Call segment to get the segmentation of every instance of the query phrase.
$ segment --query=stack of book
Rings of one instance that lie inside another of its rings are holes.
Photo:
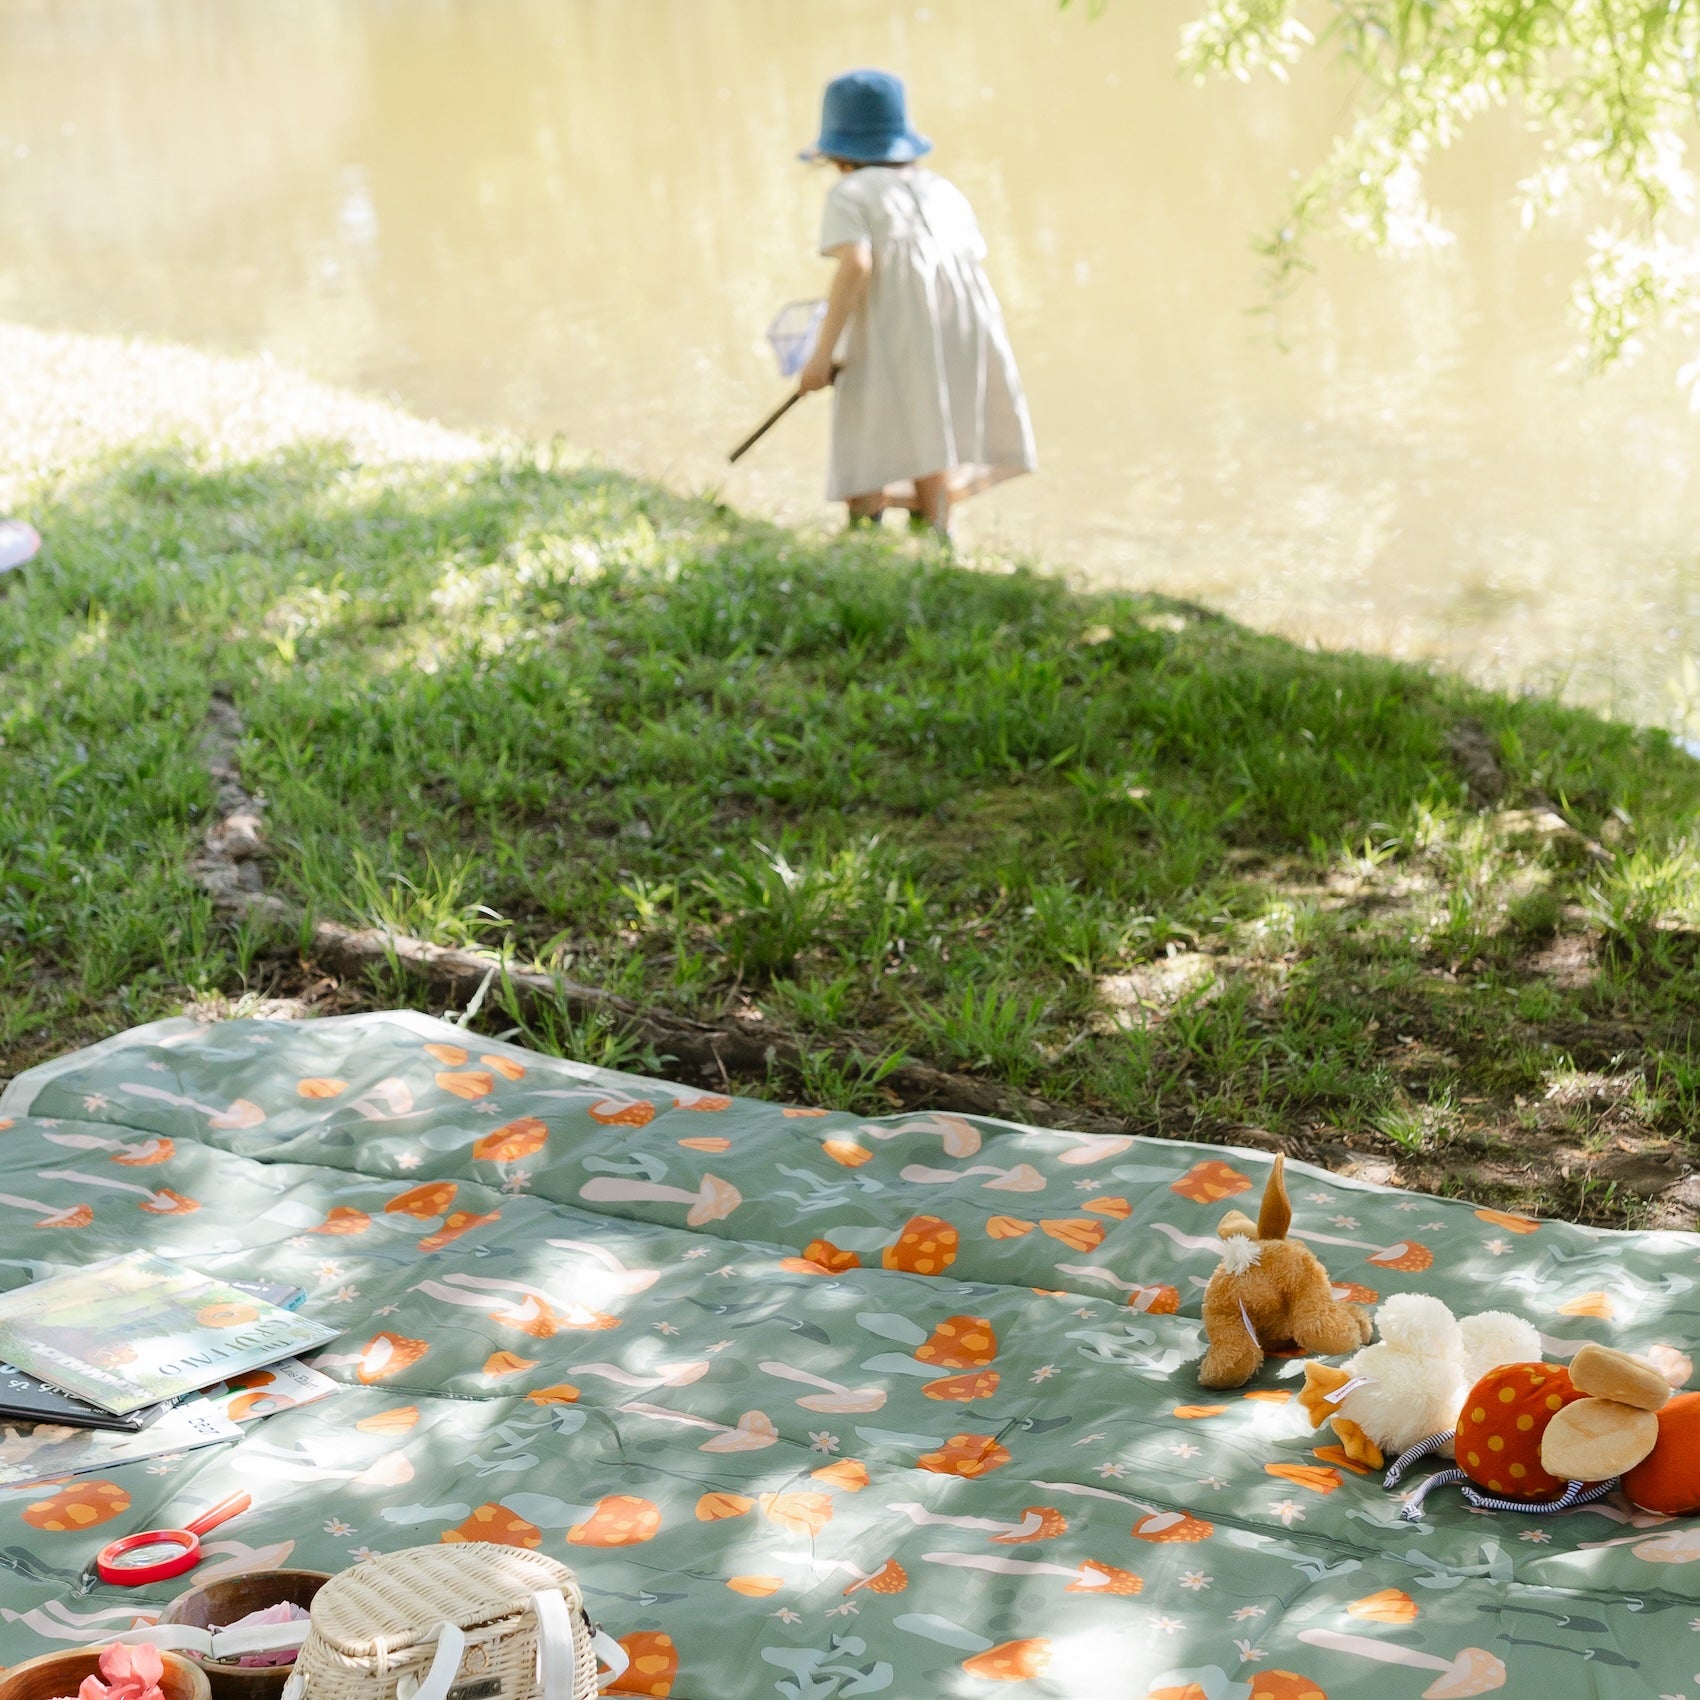
[[[280,1283],[220,1280],[139,1251],[0,1294],[0,1488],[69,1475],[241,1437],[240,1423],[325,1396],[338,1385],[295,1359],[335,1338],[338,1331],[293,1313],[305,1292]]]

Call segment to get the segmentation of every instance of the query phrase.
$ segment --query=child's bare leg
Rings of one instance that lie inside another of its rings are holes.
[[[943,472],[919,477],[915,481],[915,514],[942,536],[948,538],[950,527],[950,509],[951,505],[948,475]]]

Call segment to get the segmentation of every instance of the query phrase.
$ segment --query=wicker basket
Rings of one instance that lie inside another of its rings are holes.
[[[412,1548],[368,1559],[324,1584],[311,1601],[311,1630],[298,1655],[283,1700],[593,1700],[599,1691],[597,1653],[615,1667],[607,1682],[625,1666],[624,1653],[590,1624],[575,1577],[568,1567],[539,1553],[494,1543],[470,1542]]]

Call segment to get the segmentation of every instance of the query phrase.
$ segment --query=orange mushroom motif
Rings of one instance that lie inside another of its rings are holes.
[[[1608,1321],[1613,1320],[1615,1313],[1610,1296],[1600,1290],[1586,1293],[1559,1306],[1557,1314],[1569,1316],[1587,1317]]]
[[[813,1119],[826,1117],[830,1113],[823,1108],[809,1107],[787,1106],[782,1109],[781,1114],[785,1119]]]
[[[221,1329],[241,1326],[256,1319],[259,1313],[254,1305],[237,1302],[225,1302],[204,1306],[195,1313],[195,1321],[206,1328]]]
[[[871,1160],[873,1153],[852,1139],[836,1138],[823,1141],[822,1149],[827,1156],[844,1167],[855,1168]],[[798,1113],[787,1110],[787,1114]]]
[[[371,1218],[367,1213],[351,1206],[338,1205],[331,1208],[322,1222],[309,1231],[314,1234],[337,1236],[355,1235],[366,1232],[371,1227]]]
[[[882,1267],[889,1269],[929,1276],[941,1274],[956,1261],[959,1241],[958,1231],[949,1223],[932,1215],[917,1215],[905,1224],[896,1243],[882,1253]]]
[[[734,1100],[727,1096],[716,1094],[702,1094],[688,1099],[675,1097],[672,1104],[675,1109],[706,1113],[716,1113],[731,1109]]]
[[[440,1088],[465,1101],[475,1101],[489,1095],[494,1089],[494,1077],[486,1071],[475,1070],[471,1071],[448,1071],[438,1072],[435,1077],[436,1083]]]
[[[1419,1615],[1419,1608],[1410,1595],[1401,1590],[1389,1587],[1350,1603],[1347,1607],[1348,1614],[1362,1620],[1397,1625],[1405,1625],[1415,1621]]]
[[[388,1434],[407,1432],[417,1424],[420,1414],[417,1406],[408,1405],[390,1409],[359,1420],[354,1425],[357,1430],[368,1433]]]
[[[803,1253],[805,1259],[830,1273],[836,1273],[861,1267],[861,1259],[856,1252],[839,1248],[827,1239],[816,1239],[809,1242]]]
[[[784,1585],[784,1578],[759,1575],[738,1575],[727,1579],[726,1586],[733,1591],[750,1598],[765,1598],[777,1593]]]
[[[167,1187],[159,1187],[151,1195],[140,1202],[139,1208],[151,1214],[162,1215],[188,1214],[197,1211],[202,1207],[200,1201]]]
[[[1249,1679],[1250,1693],[1248,1700],[1328,1700],[1321,1686],[1311,1678],[1285,1669],[1273,1668],[1252,1674]]]
[[[1156,1544],[1193,1544],[1209,1539],[1214,1533],[1214,1524],[1183,1511],[1151,1512],[1137,1521],[1129,1532],[1134,1538]]]
[[[121,1166],[150,1166],[167,1162],[175,1156],[175,1142],[165,1136],[154,1136],[138,1147],[120,1149],[111,1154],[110,1161]]]
[[[904,1592],[908,1585],[908,1577],[904,1567],[894,1558],[889,1559],[874,1572],[864,1577],[859,1577],[843,1590],[846,1596],[865,1588],[877,1594],[889,1595]]]
[[[542,1531],[535,1525],[499,1504],[487,1503],[476,1507],[460,1525],[445,1531],[440,1537],[441,1543],[486,1542],[535,1550],[542,1545]]]
[[[667,1700],[678,1672],[679,1660],[677,1649],[671,1637],[661,1631],[639,1631],[620,1638],[619,1644],[628,1656],[628,1669],[602,1692],[609,1695],[649,1697],[649,1700]]]
[[[309,1077],[298,1081],[297,1088],[298,1096],[310,1100],[327,1100],[336,1098],[348,1089],[348,1081],[332,1077]]]
[[[746,1496],[724,1491],[712,1491],[703,1495],[698,1499],[695,1509],[695,1516],[700,1521],[718,1521],[741,1517],[754,1508],[756,1501]]]
[[[1126,1302],[1128,1307],[1142,1313],[1157,1315],[1177,1315],[1179,1308],[1179,1293],[1175,1287],[1165,1284],[1142,1285],[1137,1283],[1129,1291]]]
[[[985,1680],[1008,1682],[1030,1681],[1046,1673],[1051,1659],[1051,1644],[1046,1638],[1026,1638],[998,1644],[963,1661],[961,1667],[968,1675]]]
[[[1000,1214],[989,1218],[986,1225],[987,1236],[996,1240],[1023,1237],[1033,1231],[1037,1224],[1026,1219]]]
[[[441,1249],[466,1233],[500,1219],[500,1211],[482,1213],[457,1211],[449,1214],[439,1229],[421,1238],[417,1245],[421,1251],[432,1252]]]
[[[463,1048],[452,1044],[430,1043],[423,1047],[425,1053],[448,1068],[458,1068],[469,1060],[469,1052]]]
[[[1119,1220],[1124,1220],[1131,1216],[1132,1206],[1126,1198],[1113,1195],[1107,1195],[1089,1199],[1080,1207],[1086,1211]]]
[[[977,1369],[991,1362],[997,1354],[998,1344],[995,1332],[988,1319],[969,1315],[952,1315],[937,1325],[929,1339],[916,1349],[913,1355],[921,1363],[948,1369]]]
[[[362,1349],[357,1362],[356,1379],[364,1385],[370,1385],[399,1373],[424,1357],[430,1349],[427,1341],[380,1332]]]
[[[762,1494],[758,1500],[766,1517],[782,1528],[810,1539],[814,1539],[833,1517],[833,1503],[827,1495],[812,1490]]]
[[[569,1528],[566,1538],[569,1544],[596,1547],[620,1547],[644,1543],[654,1538],[662,1526],[662,1514],[656,1505],[640,1497],[622,1494],[604,1497],[599,1501],[588,1519]]]
[[[510,1058],[482,1053],[478,1060],[487,1068],[511,1082],[516,1082],[524,1078],[527,1071],[524,1065]]]
[[[811,1478],[847,1492],[859,1492],[869,1484],[870,1477],[865,1465],[854,1459],[842,1459],[811,1472]]]
[[[1517,1234],[1529,1234],[1537,1231],[1541,1224],[1538,1220],[1517,1214],[1481,1208],[1475,1211],[1476,1217],[1484,1222]]]
[[[712,1155],[720,1155],[732,1149],[732,1140],[722,1136],[681,1137],[677,1142],[680,1147]]]
[[[592,1120],[602,1125],[641,1128],[653,1121],[656,1113],[654,1104],[646,1100],[619,1100],[609,1099],[590,1106],[588,1112]]]
[[[1219,1159],[1206,1159],[1194,1164],[1186,1173],[1170,1184],[1170,1191],[1197,1204],[1213,1204],[1250,1190],[1253,1183],[1248,1176]]]
[[[523,1372],[535,1366],[539,1360],[526,1359],[506,1350],[497,1350],[488,1356],[480,1372],[485,1376],[496,1379]]]
[[[1103,1241],[1106,1230],[1102,1223],[1088,1218],[1042,1219],[1039,1224],[1041,1231],[1076,1252],[1087,1253],[1097,1248]]]
[[[527,1401],[542,1406],[569,1404],[577,1402],[580,1397],[580,1388],[571,1384],[559,1383],[529,1392],[526,1396]]]
[[[970,1402],[991,1397],[1000,1385],[1000,1375],[996,1370],[958,1375],[939,1379],[923,1384],[922,1391],[926,1398],[942,1401]]]
[[[63,1488],[46,1499],[27,1504],[21,1515],[25,1525],[46,1532],[79,1532],[106,1522],[128,1510],[131,1504],[131,1497],[123,1487],[109,1481],[83,1479]]]
[[[550,1133],[547,1124],[536,1117],[522,1117],[496,1128],[472,1146],[472,1157],[502,1164],[518,1161],[539,1151],[547,1142]]]
[[[934,1473],[972,1479],[985,1475],[1009,1463],[1012,1455],[991,1435],[958,1434],[950,1437],[940,1450],[920,1455],[916,1467]]]
[[[385,1213],[403,1214],[422,1221],[443,1215],[458,1194],[458,1183],[446,1180],[426,1182],[407,1190],[388,1201],[384,1207]]]

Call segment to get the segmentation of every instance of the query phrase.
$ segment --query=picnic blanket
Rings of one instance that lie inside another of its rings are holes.
[[[1700,1523],[1645,1518],[1615,1499],[1555,1518],[1478,1512],[1437,1494],[1416,1526],[1399,1521],[1397,1499],[1311,1432],[1294,1400],[1300,1363],[1274,1358],[1252,1387],[1226,1395],[1198,1389],[1200,1292],[1218,1258],[1217,1220],[1262,1187],[1270,1159],[1259,1152],[1049,1130],[935,1112],[878,1119],[734,1098],[542,1056],[410,1013],[303,1022],[162,1023],[134,1031],[19,1077],[0,1100],[0,1277],[9,1285],[140,1246],[214,1272],[305,1284],[308,1313],[344,1330],[316,1360],[345,1390],[248,1428],[241,1442],[0,1495],[0,1661],[86,1641],[158,1611],[187,1581],[124,1592],[88,1580],[95,1550],[117,1534],[185,1519],[241,1486],[257,1507],[209,1537],[199,1578],[258,1565],[340,1569],[373,1552],[434,1541],[497,1540],[541,1549],[575,1566],[593,1610],[634,1657],[616,1693],[702,1699],[969,1696],[1232,1700],[1692,1694],[1700,1664]],[[1431,1291],[1462,1312],[1498,1305],[1529,1317],[1558,1361],[1596,1339],[1682,1367],[1699,1316],[1693,1236],[1592,1231],[1369,1186],[1292,1164],[1295,1227],[1356,1297]]]

